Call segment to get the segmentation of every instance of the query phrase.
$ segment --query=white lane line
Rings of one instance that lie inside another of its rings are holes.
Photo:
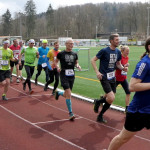
[[[31,95],[27,95],[25,96],[14,97],[8,98],[9,100],[14,99],[18,99],[27,97],[31,97]],[[49,96],[53,94],[43,94],[41,95],[32,95],[34,97],[39,97],[44,95]]]
[[[100,123],[102,124],[95,122],[97,121],[94,121],[90,119],[86,118],[82,116],[80,116],[76,114],[75,113],[76,116],[81,117],[84,119],[89,121],[100,125],[106,127],[117,131],[120,132],[121,130],[107,125]],[[40,102],[52,107],[62,111],[68,113],[68,112],[64,110],[50,104],[42,101],[38,99],[33,97],[35,99],[39,101],[40,101]],[[140,139],[143,140],[150,142],[150,139],[145,138],[140,136],[135,135],[135,137]],[[21,93],[25,94],[27,93],[24,93],[14,88],[13,89]],[[11,88],[12,88],[12,87],[11,86]]]
[[[0,105],[0,107],[14,116],[18,118],[31,125],[43,131],[43,132],[47,132],[46,133],[51,135],[62,141],[67,143],[82,150],[86,150],[86,149],[75,144],[57,135],[44,129],[40,127],[35,124],[34,124],[31,122],[25,119],[13,112],[4,107],[5,106]]]
[[[52,123],[58,122],[69,121],[69,119],[60,119],[62,120],[57,120],[49,121],[41,122],[31,123],[34,124],[39,124]],[[79,118],[75,118],[75,120],[82,119],[82,117],[77,117]]]

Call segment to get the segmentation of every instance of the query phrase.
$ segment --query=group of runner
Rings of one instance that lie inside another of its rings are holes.
[[[103,123],[107,122],[103,117],[104,113],[108,110],[110,106],[113,102],[115,98],[116,88],[119,84],[121,84],[126,94],[126,115],[125,124],[120,134],[113,139],[108,149],[111,150],[117,150],[134,135],[145,127],[148,129],[150,128],[150,100],[149,102],[150,94],[150,77],[149,79],[150,71],[150,38],[147,39],[145,46],[146,51],[141,60],[137,65],[134,72],[129,85],[127,81],[127,74],[129,65],[128,61],[129,47],[127,46],[120,46],[121,51],[117,48],[119,44],[119,34],[112,34],[109,39],[111,45],[108,47],[102,49],[92,58],[91,62],[94,69],[96,73],[97,78],[99,79],[105,94],[98,99],[94,100],[94,112],[98,113],[100,104],[102,104],[102,109],[97,117],[97,121]],[[30,80],[34,72],[35,64],[35,59],[38,58],[37,75],[36,73],[35,84],[39,83],[38,82],[38,77],[41,73],[42,69],[44,69],[46,76],[46,83],[44,87],[45,92],[47,89],[49,84],[53,82],[55,76],[55,81],[54,88],[51,94],[55,94],[55,99],[58,100],[60,96],[64,96],[66,100],[66,104],[69,112],[69,119],[74,121],[75,117],[72,111],[71,98],[71,92],[73,87],[75,76],[74,68],[77,67],[80,71],[81,68],[78,62],[78,58],[77,54],[72,51],[74,43],[72,39],[68,39],[65,44],[66,44],[66,49],[60,52],[59,47],[59,43],[57,42],[54,43],[54,47],[51,51],[47,46],[47,40],[42,40],[42,47],[36,48],[34,46],[35,42],[34,39],[29,39],[29,47],[22,47],[21,53],[17,50],[21,48],[15,45],[16,41],[14,39],[14,45],[10,47],[13,51],[9,49],[9,40],[4,38],[3,42],[3,46],[0,50],[0,82],[4,87],[4,91],[2,96],[2,100],[7,100],[6,95],[9,86],[11,74],[13,69],[14,64],[16,65],[17,75],[17,82],[19,82],[19,67],[17,67],[18,63],[21,66],[23,63],[23,56],[24,58],[24,66],[26,71],[27,77],[23,85],[23,90],[26,90],[26,84],[28,84],[29,89],[29,93],[32,94],[31,82]],[[59,75],[64,92],[56,91],[59,81]],[[130,96],[130,91],[136,92],[132,101],[129,106]],[[100,65],[98,70],[96,63],[97,60],[100,60]],[[9,69],[9,64],[12,68],[10,73]]]

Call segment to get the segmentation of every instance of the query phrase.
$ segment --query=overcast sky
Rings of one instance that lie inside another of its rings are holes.
[[[36,7],[37,13],[46,12],[47,9],[50,3],[51,3],[52,7],[55,9],[56,9],[61,6],[66,6],[75,5],[79,4],[79,5],[87,3],[94,3],[94,4],[102,2],[118,2],[129,3],[130,1],[137,2],[150,2],[150,0],[33,0],[36,5]],[[0,0],[0,16],[5,13],[8,8],[13,16],[14,12],[22,12],[24,11],[24,7],[27,2],[27,0]]]

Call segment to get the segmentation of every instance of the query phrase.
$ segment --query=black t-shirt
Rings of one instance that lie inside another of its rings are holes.
[[[68,52],[64,50],[64,51],[59,52],[57,56],[57,60],[58,58],[60,60],[61,70],[61,71],[65,71],[67,69],[73,69],[73,71],[76,63],[76,60],[78,60],[78,57],[76,53],[72,51],[70,52]]]

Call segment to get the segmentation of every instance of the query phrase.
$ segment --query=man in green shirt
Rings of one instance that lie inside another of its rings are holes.
[[[10,83],[10,78],[11,74],[10,69],[10,59],[11,61],[15,61],[17,60],[13,58],[13,52],[12,50],[8,48],[9,44],[9,41],[6,37],[3,41],[3,47],[0,48],[0,84],[4,87],[4,91],[2,95],[2,100],[9,100],[6,98],[6,94],[7,94]]]
[[[39,55],[38,51],[36,47],[34,47],[35,42],[34,39],[30,39],[29,42],[29,46],[27,48],[23,48],[19,56],[19,65],[21,65],[21,61],[22,55],[23,53],[25,58],[25,62],[24,63],[27,76],[27,77],[24,83],[23,84],[23,90],[27,89],[26,88],[26,82],[28,85],[29,89],[29,93],[32,94],[33,92],[31,87],[31,83],[30,79],[31,79],[34,72],[35,64],[35,59],[40,56]]]

